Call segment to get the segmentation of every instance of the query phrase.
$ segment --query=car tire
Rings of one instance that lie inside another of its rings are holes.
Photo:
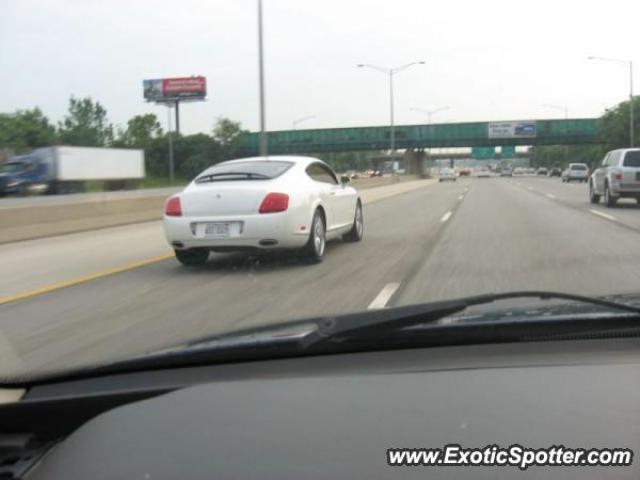
[[[598,204],[600,201],[600,195],[599,195],[595,193],[595,189],[592,183],[590,181],[589,183],[589,198],[591,203],[594,204]]]
[[[193,249],[180,250],[176,249],[174,250],[176,259],[183,265],[192,267],[204,265],[207,261],[209,257],[209,249],[195,248]]]
[[[303,250],[303,255],[309,263],[320,263],[323,259],[326,246],[326,224],[324,216],[320,209],[316,209],[312,220],[309,238]]]
[[[604,200],[605,204],[608,208],[612,208],[616,206],[617,198],[611,195],[609,187],[607,183],[605,183],[604,192]]]
[[[358,242],[362,240],[364,229],[364,224],[362,206],[360,201],[358,199],[354,215],[354,221],[351,230],[347,233],[343,235],[343,240],[347,242]]]

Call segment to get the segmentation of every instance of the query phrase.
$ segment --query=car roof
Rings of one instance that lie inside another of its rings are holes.
[[[304,167],[312,163],[318,162],[322,163],[326,165],[326,163],[318,158],[302,156],[295,156],[279,155],[277,156],[259,156],[235,159],[223,162],[226,163],[237,163],[249,161],[284,161],[291,162],[297,165]]]
[[[623,152],[636,151],[640,151],[640,148],[622,148],[620,149],[616,149],[609,152],[609,153],[616,152]]]

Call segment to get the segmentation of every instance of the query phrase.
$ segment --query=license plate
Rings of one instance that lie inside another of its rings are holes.
[[[204,235],[208,237],[229,237],[229,223],[208,223],[204,225]]]

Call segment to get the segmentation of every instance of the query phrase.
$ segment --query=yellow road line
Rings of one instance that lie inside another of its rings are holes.
[[[4,297],[0,297],[0,305],[10,303],[70,287],[115,274],[124,272],[172,258],[175,255],[172,253],[162,255],[142,260],[104,271],[86,275],[33,290]]]

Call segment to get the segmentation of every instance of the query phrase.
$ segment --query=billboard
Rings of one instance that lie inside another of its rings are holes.
[[[148,101],[164,101],[187,100],[203,100],[206,96],[206,78],[202,76],[187,77],[160,79],[153,79],[143,80],[143,91],[144,99]]]
[[[519,138],[536,137],[537,134],[536,121],[519,121],[517,122],[492,122],[488,123],[488,138],[492,139],[515,138]]]

